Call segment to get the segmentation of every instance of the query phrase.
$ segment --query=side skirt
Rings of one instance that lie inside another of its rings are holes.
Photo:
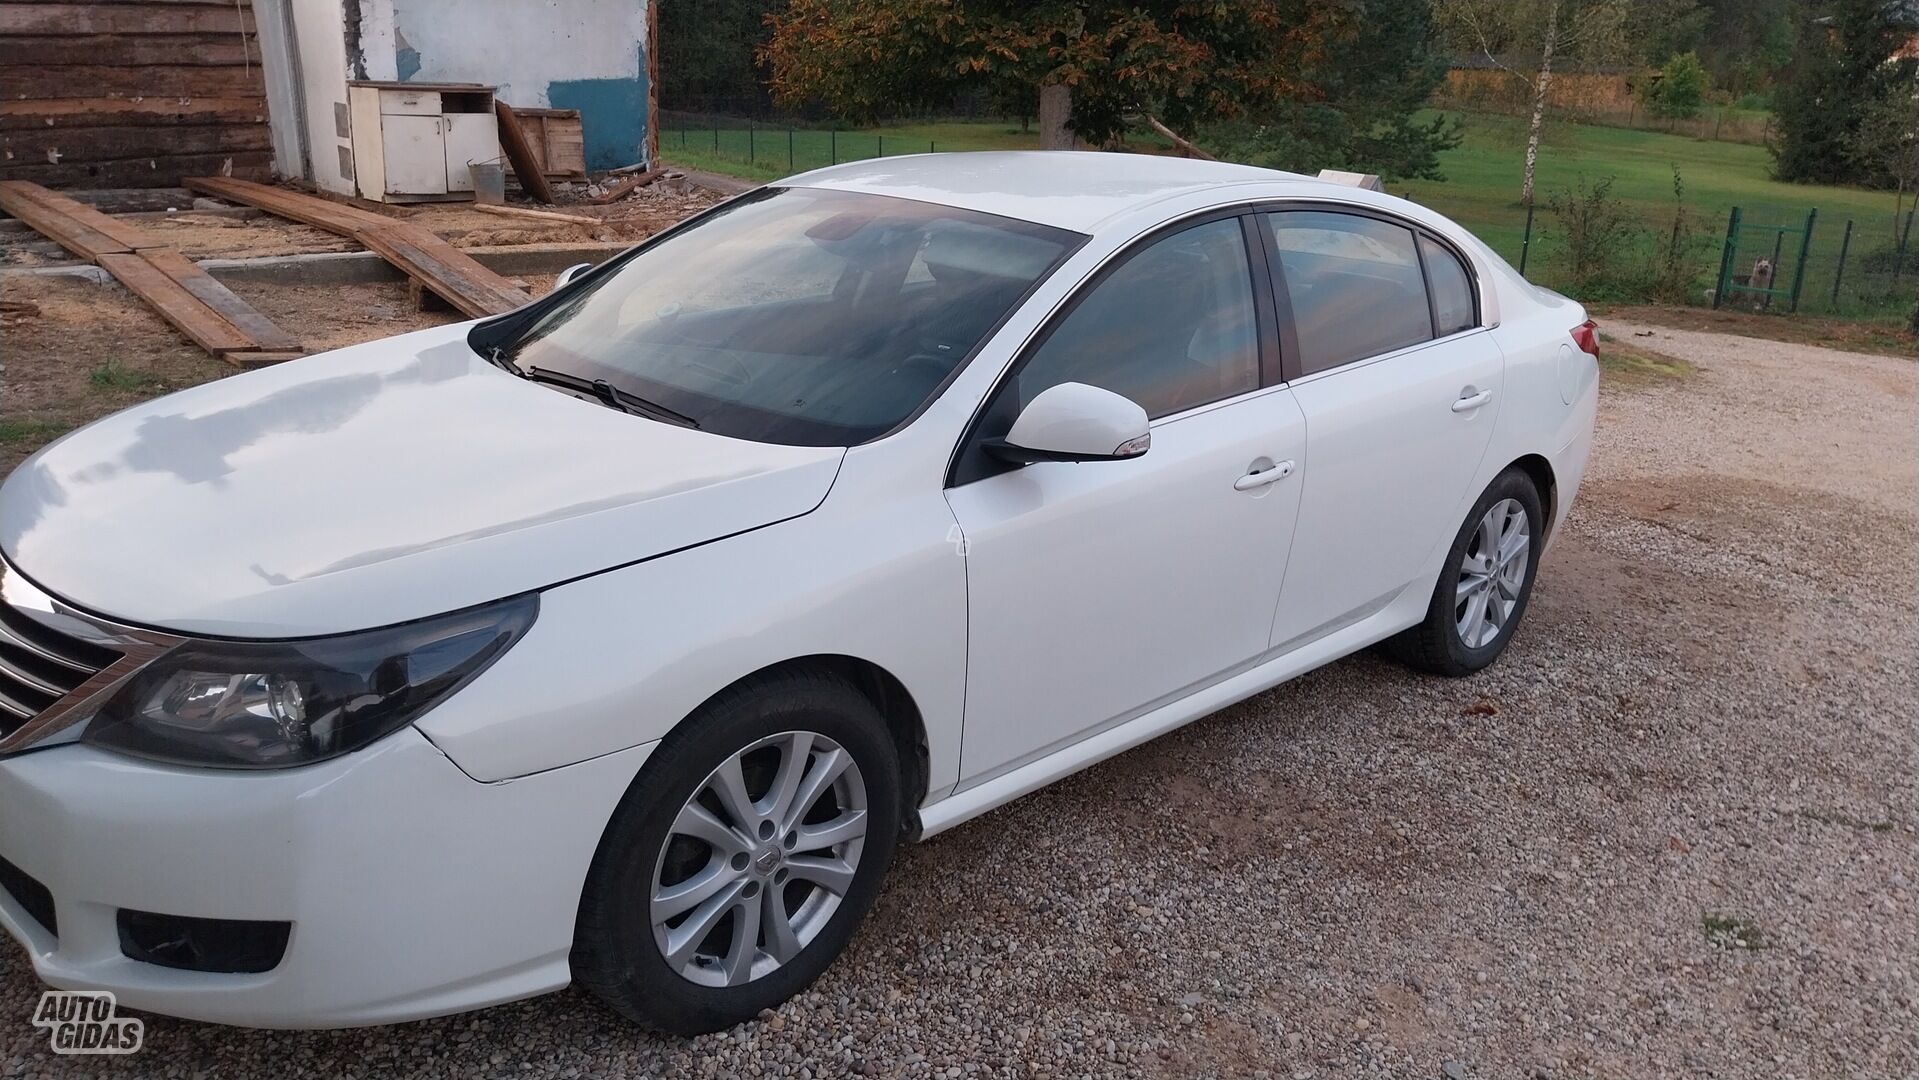
[[[1389,637],[1423,620],[1431,597],[1431,588],[1408,588],[1394,602],[1372,616],[1275,657],[1126,722],[1098,732],[1046,756],[991,779],[956,792],[920,809],[921,839],[935,835],[1090,766]]]

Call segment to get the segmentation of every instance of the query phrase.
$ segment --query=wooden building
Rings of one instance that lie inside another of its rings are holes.
[[[187,175],[226,175],[264,179],[272,173],[272,147],[261,57],[250,0],[130,0],[58,3],[0,0],[0,179],[32,180],[51,187],[92,188],[171,186]]]
[[[498,88],[500,99],[543,116],[555,109],[583,124],[561,134],[573,163],[556,170],[605,169],[651,160],[655,139],[650,0],[0,0],[0,180],[20,179],[66,189],[174,186],[187,176],[291,177],[346,195],[356,191],[348,85],[364,81],[416,84],[472,83]]]

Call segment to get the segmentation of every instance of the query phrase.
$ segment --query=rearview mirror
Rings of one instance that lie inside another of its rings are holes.
[[[566,268],[557,275],[553,287],[555,291],[563,287],[582,274],[592,269],[595,264],[589,263],[579,263]]]
[[[1143,408],[1122,395],[1083,383],[1067,382],[1046,389],[1024,408],[1004,438],[986,440],[985,449],[1000,459],[1022,464],[1046,461],[1095,461],[1118,460],[1141,456],[1150,448],[1149,418]]]

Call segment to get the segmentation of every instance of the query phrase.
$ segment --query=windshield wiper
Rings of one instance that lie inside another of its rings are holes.
[[[603,379],[590,379],[538,366],[522,367],[505,355],[500,348],[490,350],[489,360],[504,369],[530,381],[544,383],[590,395],[596,400],[611,408],[692,429],[700,429],[700,423],[693,418],[614,385]]]

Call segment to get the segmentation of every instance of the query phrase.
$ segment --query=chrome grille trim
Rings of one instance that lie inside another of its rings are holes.
[[[30,720],[38,710],[31,706],[17,701],[7,694],[4,688],[0,688],[0,710],[17,717],[22,721]]]
[[[0,652],[0,673],[26,685],[30,688],[56,697],[63,696],[71,687],[63,686],[47,681],[36,675],[17,662],[9,662],[4,652]]]
[[[29,748],[88,718],[135,671],[184,640],[179,637],[113,623],[84,612],[41,590],[0,556],[0,756]],[[52,665],[73,676],[69,679],[58,678],[47,666]]]
[[[97,666],[62,655],[8,626],[4,621],[0,621],[0,645],[10,645],[47,661],[84,674],[98,670]]]

